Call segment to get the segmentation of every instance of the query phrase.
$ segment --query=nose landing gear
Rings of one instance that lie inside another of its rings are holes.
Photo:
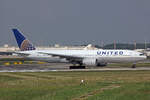
[[[133,63],[132,68],[136,68],[136,63]]]

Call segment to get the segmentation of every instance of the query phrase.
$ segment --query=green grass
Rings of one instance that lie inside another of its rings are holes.
[[[150,98],[150,83],[129,83],[131,84],[126,84],[121,86],[120,88],[115,88],[117,89],[103,91],[103,93],[97,94],[94,96],[88,98],[88,100],[149,100]]]
[[[0,73],[0,100],[150,100],[150,71],[104,71],[102,72],[47,72],[25,73]],[[83,84],[79,84],[82,79],[86,82]]]
[[[10,81],[21,79],[20,78],[8,76],[6,75],[0,75],[0,82],[4,82],[7,81],[5,82]]]

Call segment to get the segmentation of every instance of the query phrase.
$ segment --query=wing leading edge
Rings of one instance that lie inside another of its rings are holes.
[[[78,61],[83,59],[83,57],[74,56],[68,55],[58,54],[50,53],[38,52],[38,53],[42,54],[51,55],[53,57],[65,58],[65,59],[70,61],[74,60],[78,60]]]

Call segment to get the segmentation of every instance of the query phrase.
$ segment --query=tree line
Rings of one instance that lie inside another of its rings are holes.
[[[134,44],[120,43],[116,43],[115,46],[112,42],[112,44],[107,44],[102,47],[103,46],[96,45],[94,46],[98,48],[109,49],[115,49],[113,48],[118,49],[128,49],[132,50],[137,49],[143,49],[147,48],[145,49],[150,48],[150,43],[144,44],[146,43],[138,43]]]

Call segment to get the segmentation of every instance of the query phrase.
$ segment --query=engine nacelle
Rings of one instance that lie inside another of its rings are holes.
[[[85,58],[84,60],[83,58],[82,64],[88,66],[95,66],[100,67],[108,65],[107,64],[107,63],[102,61],[102,60],[99,59],[99,60],[95,58]]]
[[[97,66],[98,62],[97,64],[97,59],[93,58],[87,58],[83,59],[83,62],[82,63],[87,66]]]

